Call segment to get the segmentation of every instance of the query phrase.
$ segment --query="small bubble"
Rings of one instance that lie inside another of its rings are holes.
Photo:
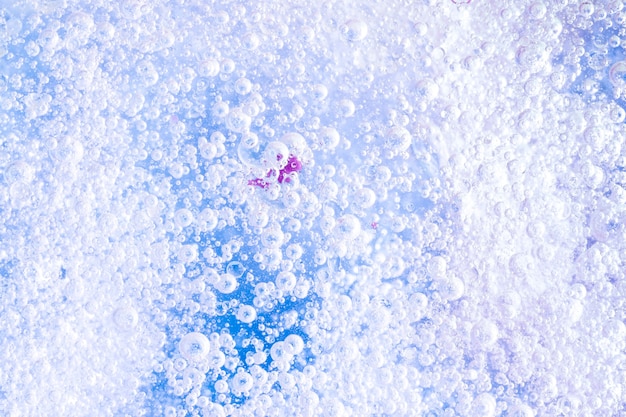
[[[198,70],[199,75],[205,77],[214,77],[218,75],[220,71],[220,64],[215,59],[204,60],[204,61],[200,62]]]
[[[186,227],[190,225],[193,221],[194,217],[191,211],[183,208],[176,211],[174,215],[174,220],[177,226],[182,227]]]
[[[197,332],[193,332],[183,336],[178,345],[179,351],[186,360],[190,362],[198,362],[203,360],[208,354],[210,350],[210,343],[207,337],[203,334]]]
[[[236,316],[238,320],[242,322],[247,324],[253,322],[257,318],[257,314],[256,310],[253,306],[247,305],[241,305],[238,309]]]
[[[238,107],[231,110],[228,114],[226,118],[226,125],[230,130],[234,132],[241,133],[248,131],[251,123],[251,118],[239,107]]]
[[[340,141],[340,136],[336,129],[332,127],[325,127],[320,129],[317,136],[321,149],[325,151],[333,151],[338,145]]]
[[[114,320],[117,326],[123,330],[130,330],[136,327],[138,323],[138,315],[135,309],[129,306],[125,306],[117,309],[114,314]]]
[[[368,27],[366,23],[361,20],[357,19],[350,19],[343,24],[340,28],[341,32],[345,39],[351,42],[357,42],[363,40],[367,36],[368,32]]]
[[[578,9],[581,16],[588,18],[592,16],[595,10],[594,4],[590,1],[584,1],[582,2],[581,2]]]
[[[337,107],[338,113],[340,116],[345,118],[354,116],[355,111],[355,106],[353,102],[351,100],[347,99],[343,99],[338,102]]]
[[[284,292],[290,292],[295,288],[297,281],[296,276],[292,273],[287,271],[283,271],[278,274],[275,280],[275,284],[278,289]]]
[[[219,280],[213,284],[216,289],[221,293],[225,294],[229,294],[233,292],[237,289],[238,285],[237,280],[233,275],[225,273],[219,276]]]

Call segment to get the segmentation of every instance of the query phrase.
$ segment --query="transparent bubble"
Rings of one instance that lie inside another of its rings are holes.
[[[231,378],[231,385],[233,392],[240,393],[244,393],[249,392],[252,388],[254,384],[254,380],[252,376],[248,373],[244,371],[239,371]]]
[[[238,285],[237,280],[233,275],[225,273],[225,274],[220,275],[219,280],[213,284],[216,289],[221,293],[225,294],[229,294],[235,291]]]
[[[289,152],[287,145],[282,142],[278,141],[274,141],[269,143],[263,151],[262,162],[263,166],[269,169],[280,170],[286,166],[288,162]]]
[[[358,19],[350,19],[340,26],[340,30],[345,39],[351,42],[357,42],[363,40],[367,36],[368,32],[368,28],[367,24],[363,21]]]
[[[397,126],[390,129],[385,136],[384,147],[394,155],[396,155],[409,149],[411,145],[412,141],[412,137],[408,130],[402,127]]]
[[[230,110],[226,118],[226,126],[232,131],[239,133],[245,132],[249,130],[251,122],[251,118],[243,112],[243,110],[239,107]]]
[[[533,42],[518,49],[517,56],[518,63],[525,69],[532,73],[537,73],[543,69],[547,61],[549,54],[546,45],[541,42]]]
[[[354,240],[360,235],[361,231],[361,226],[360,222],[356,216],[350,214],[341,216],[337,219],[336,224],[334,230],[335,235],[338,239],[345,240]]]
[[[138,316],[137,311],[133,308],[129,306],[125,306],[117,309],[114,314],[114,320],[116,325],[121,329],[126,331],[131,330],[137,326],[138,322]]]
[[[474,325],[471,332],[472,339],[478,347],[487,348],[492,347],[496,342],[498,340],[499,334],[497,326],[491,320],[484,319]]]
[[[221,61],[220,65],[220,69],[221,73],[226,74],[230,74],[234,72],[236,66],[235,62],[231,59],[230,58],[226,58]]]
[[[193,244],[185,244],[187,245],[182,245],[178,252],[178,260],[183,263],[188,263],[195,262],[198,258],[198,250],[197,245]]]
[[[355,194],[354,198],[354,202],[359,208],[366,209],[371,207],[375,204],[376,200],[376,195],[374,191],[368,188],[360,188]]]
[[[7,183],[12,184],[18,182],[27,184],[31,182],[34,178],[34,169],[27,163],[23,161],[18,161],[13,163],[7,167],[4,173],[4,178]]]
[[[491,417],[495,416],[496,410],[496,400],[491,394],[487,393],[483,393],[474,398],[472,404],[472,415],[484,417]]]
[[[235,90],[238,94],[242,95],[246,95],[250,93],[252,89],[252,84],[250,80],[246,78],[239,78],[235,83]]]
[[[531,4],[528,9],[529,16],[533,19],[542,19],[545,17],[547,10],[546,6],[543,2],[539,1]]]
[[[288,362],[292,359],[293,355],[288,352],[292,349],[284,344],[286,342],[280,341],[274,343],[270,349],[270,355],[272,359],[277,362]]]
[[[229,263],[226,267],[226,273],[232,275],[236,278],[240,278],[244,273],[246,269],[242,263],[237,261],[234,261]]]
[[[432,278],[436,279],[445,277],[447,270],[447,262],[443,257],[439,256],[435,256],[429,260],[427,265],[427,269]]]
[[[425,78],[417,82],[416,87],[416,95],[419,100],[424,100],[429,102],[435,99],[439,96],[439,87],[435,81],[430,78]]]
[[[337,103],[337,107],[338,113],[341,117],[352,117],[354,114],[356,109],[354,104],[351,100],[347,99],[342,99]]]
[[[589,1],[582,1],[579,5],[579,14],[584,17],[588,18],[592,16],[595,10],[595,8],[593,2]]]
[[[240,322],[246,323],[251,323],[256,319],[257,315],[256,309],[252,306],[248,305],[240,305],[237,312],[236,317]]]
[[[229,392],[229,389],[227,381],[223,380],[219,380],[215,382],[214,387],[216,392],[221,393],[225,393]]]
[[[287,271],[283,271],[278,274],[275,280],[276,288],[284,292],[288,292],[293,290],[296,286],[297,280],[293,273]]]
[[[303,253],[303,250],[300,244],[290,244],[285,250],[285,254],[288,259],[295,260],[300,259]]]
[[[318,101],[323,101],[328,95],[328,89],[325,85],[321,84],[316,84],[311,87],[311,93],[313,100]]]
[[[609,70],[609,79],[613,85],[613,86],[618,87],[622,87],[622,88],[626,86],[626,61],[619,61],[614,63]]]
[[[229,113],[230,109],[228,103],[227,103],[223,101],[219,101],[213,106],[212,111],[212,115],[217,118],[222,119],[226,117]]]
[[[220,70],[220,65],[218,61],[213,59],[203,60],[199,65],[198,70],[199,75],[205,77],[215,77],[219,74]]]
[[[335,128],[331,127],[326,127],[319,130],[318,134],[318,138],[321,149],[327,151],[331,151],[335,149],[339,144],[340,140],[340,136],[338,132]]]
[[[216,212],[212,209],[207,207],[200,212],[198,216],[198,223],[201,230],[206,231],[211,231],[215,229],[218,223],[218,217]]]
[[[407,306],[409,321],[414,322],[421,320],[427,312],[428,302],[428,297],[422,293],[418,292],[413,294],[409,297]]]
[[[523,404],[518,404],[512,406],[508,408],[506,416],[509,417],[534,417],[535,414],[532,408],[527,405]]]
[[[275,225],[270,227],[263,231],[261,235],[261,242],[265,247],[270,248],[278,248],[283,244],[284,240],[284,234],[279,226]]]
[[[210,368],[215,369],[219,369],[224,365],[226,361],[226,357],[224,353],[220,350],[214,349],[215,350],[211,350],[207,357]]]
[[[193,213],[189,210],[184,208],[176,211],[174,215],[174,220],[176,225],[180,227],[186,227],[190,225],[193,221],[194,219]]]
[[[304,342],[301,336],[295,334],[291,334],[285,338],[284,343],[284,347],[290,355],[298,355],[303,351],[304,347]]]
[[[155,67],[153,63],[147,60],[143,60],[138,63],[135,70],[137,73],[144,86],[153,86],[158,82],[159,78],[159,74]]]
[[[525,132],[530,132],[535,131],[543,127],[543,118],[542,113],[534,109],[528,109],[521,113],[518,119],[518,125],[521,130]]]
[[[258,35],[254,33],[245,33],[241,40],[242,42],[242,46],[246,49],[251,51],[256,49],[259,47],[260,43],[260,39]]]
[[[463,296],[465,291],[465,287],[463,281],[457,277],[453,276],[451,277],[447,277],[441,281],[437,283],[437,289],[439,293],[444,300],[454,301],[459,299]]]
[[[615,104],[613,105],[612,105],[609,113],[609,117],[612,122],[618,124],[623,122],[626,118],[626,112],[623,108],[616,104]]]
[[[209,353],[211,345],[208,339],[204,334],[196,332],[191,332],[184,336],[179,342],[178,346],[181,356],[191,363],[199,362],[205,359]]]

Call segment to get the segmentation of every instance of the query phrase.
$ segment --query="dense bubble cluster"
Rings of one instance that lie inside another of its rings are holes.
[[[626,144],[626,10],[623,0],[349,2],[251,1],[35,0],[0,5],[0,362],[0,415],[14,416],[616,416],[625,412],[626,328]]]

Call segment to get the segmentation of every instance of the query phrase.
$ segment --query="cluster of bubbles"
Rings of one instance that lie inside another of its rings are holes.
[[[11,416],[418,416],[617,415],[625,410],[626,328],[626,146],[626,9],[622,0],[424,1],[359,2],[247,1],[41,0],[0,7],[0,397],[0,414]]]

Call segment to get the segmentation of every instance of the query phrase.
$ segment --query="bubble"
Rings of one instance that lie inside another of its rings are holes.
[[[203,60],[199,65],[198,70],[199,75],[206,77],[214,77],[218,75],[220,71],[220,63],[213,59]]]
[[[626,61],[619,61],[613,64],[609,70],[609,79],[614,87],[619,87],[623,88],[626,87]]]
[[[372,207],[376,201],[376,195],[374,191],[368,188],[361,188],[355,193],[354,202],[359,208],[366,209]]]
[[[477,346],[483,348],[489,348],[495,344],[499,337],[498,330],[497,326],[490,320],[484,319],[475,324],[472,329],[471,333],[472,339]]]
[[[249,392],[252,388],[254,384],[254,380],[252,376],[248,373],[244,371],[239,371],[231,378],[231,387],[234,393],[245,393]]]
[[[203,231],[211,231],[215,229],[218,223],[218,217],[216,212],[212,209],[207,207],[200,212],[198,216],[198,220],[199,228]]]
[[[581,300],[585,298],[587,294],[587,292],[586,288],[583,284],[579,283],[575,283],[570,286],[568,294],[571,297],[575,300]]]
[[[519,404],[509,407],[506,416],[509,417],[534,417],[535,413],[533,412],[532,408],[527,405],[523,404]]]
[[[496,401],[494,397],[488,393],[483,393],[474,398],[472,405],[472,415],[484,417],[494,417],[496,412]]]
[[[228,103],[227,103],[223,101],[219,101],[213,106],[212,111],[212,115],[218,119],[222,119],[226,117],[229,113],[230,109]]]
[[[230,58],[226,58],[221,61],[220,66],[220,71],[224,74],[230,74],[234,71],[236,66],[235,62],[231,59]]]
[[[224,353],[222,351],[214,349],[208,354],[208,363],[211,369],[219,369],[224,365],[226,361],[226,357]]]
[[[131,330],[137,326],[138,322],[138,315],[135,309],[129,306],[125,306],[117,309],[114,314],[114,320],[116,325],[121,329],[126,331]]]
[[[193,221],[194,217],[191,211],[183,208],[176,211],[174,215],[174,221],[177,226],[182,227],[186,227],[190,225]]]
[[[297,280],[294,274],[290,272],[286,271],[281,271],[277,276],[275,280],[276,288],[284,292],[288,292],[293,290],[296,286]]]
[[[284,168],[288,164],[289,151],[287,145],[282,142],[278,141],[273,141],[268,144],[264,150],[262,156],[262,163],[264,167],[269,169],[280,170]]]
[[[189,263],[197,261],[198,256],[198,252],[197,245],[193,244],[182,245],[178,253],[178,260],[183,263]]]
[[[231,110],[228,114],[226,118],[226,125],[230,130],[238,133],[242,133],[248,131],[250,127],[251,122],[251,118],[246,114],[243,111],[240,107],[238,107]]]
[[[138,62],[135,70],[141,81],[142,81],[143,85],[148,87],[154,85],[158,82],[159,78],[159,74],[152,62],[145,60]]]
[[[410,296],[408,300],[407,307],[408,315],[410,322],[415,322],[421,320],[427,312],[428,303],[428,299],[426,295],[420,292],[416,292]]]
[[[13,163],[7,167],[4,173],[4,178],[7,183],[12,184],[18,182],[27,184],[33,181],[34,177],[35,170],[27,163],[23,161],[18,161]]]
[[[334,232],[336,237],[341,240],[354,240],[360,235],[361,231],[361,226],[360,222],[356,216],[350,214],[346,214],[338,218],[335,225]]]
[[[258,35],[254,33],[245,33],[241,40],[242,42],[242,46],[246,49],[250,51],[254,50],[258,48],[260,44],[260,40]]]
[[[538,111],[534,109],[528,109],[521,113],[518,119],[518,125],[521,130],[525,132],[532,132],[542,128],[543,124],[543,118],[542,114]]]
[[[435,256],[429,260],[427,265],[427,269],[429,273],[433,279],[441,278],[445,277],[447,270],[447,263],[445,259],[440,256]]]
[[[609,112],[609,117],[612,122],[618,124],[623,122],[626,118],[626,112],[623,108],[618,105],[614,104],[611,108]]]
[[[209,353],[211,345],[208,339],[204,334],[196,332],[191,332],[182,337],[178,345],[181,356],[191,363],[196,363],[205,359]]]
[[[294,356],[290,354],[289,351],[292,348],[285,346],[285,342],[279,341],[274,343],[270,349],[270,355],[272,359],[276,362],[289,362],[292,358]]]
[[[225,273],[225,274],[220,275],[219,280],[213,284],[216,289],[221,293],[225,294],[229,294],[235,291],[238,285],[237,280],[233,275]]]
[[[340,136],[336,129],[332,127],[325,127],[320,129],[317,136],[321,149],[325,151],[333,151],[338,145],[340,141]]]
[[[285,338],[284,343],[284,347],[289,354],[294,355],[298,355],[303,351],[304,347],[304,342],[301,336],[295,334],[291,334]]]
[[[261,242],[265,248],[279,248],[283,244],[284,240],[284,235],[282,231],[279,226],[275,225],[270,227],[263,231],[261,238]]]
[[[325,85],[321,84],[316,84],[311,87],[311,95],[314,101],[323,101],[328,95],[328,89]]]
[[[244,273],[246,269],[242,263],[237,261],[234,261],[229,263],[226,267],[226,273],[232,275],[236,278],[240,278]]]
[[[412,141],[412,137],[408,130],[402,127],[397,126],[390,129],[387,133],[385,137],[384,146],[394,156],[409,149],[411,145]]]
[[[239,78],[235,83],[235,91],[240,95],[246,95],[250,93],[252,89],[252,84],[250,80],[246,78]]]
[[[435,99],[439,96],[439,86],[435,81],[430,78],[425,78],[417,82],[416,87],[416,95],[419,100],[425,100],[427,103]]]
[[[368,32],[368,28],[367,24],[363,21],[358,19],[350,19],[340,26],[340,30],[345,39],[351,42],[357,42],[363,40],[367,36]]]
[[[352,117],[354,114],[356,109],[354,104],[351,100],[347,99],[343,99],[338,102],[337,107],[338,114],[342,117],[346,118],[348,117]]]
[[[247,324],[252,322],[256,319],[257,315],[256,309],[252,306],[248,305],[240,305],[236,315],[236,318],[243,323]]]
[[[535,2],[530,5],[528,11],[531,18],[537,20],[542,19],[545,17],[547,10],[546,6],[543,2],[539,1],[540,2]]]
[[[457,300],[463,296],[465,289],[463,281],[457,277],[451,276],[453,277],[448,277],[437,283],[437,289],[441,296],[445,300],[453,301]]]
[[[595,10],[595,8],[593,2],[589,1],[582,1],[579,5],[578,9],[581,16],[588,18],[592,16]]]
[[[529,44],[521,47],[517,50],[517,59],[519,64],[525,69],[532,73],[537,73],[543,69],[549,56],[547,48],[545,44],[541,42],[533,42]]]

